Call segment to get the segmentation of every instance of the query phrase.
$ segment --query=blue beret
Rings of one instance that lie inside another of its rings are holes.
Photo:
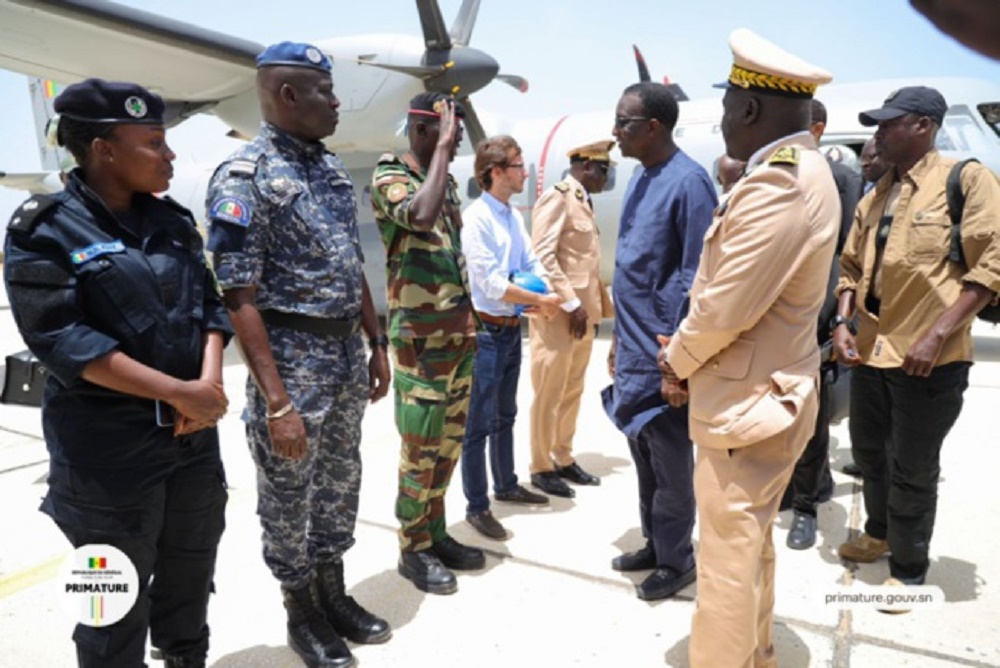
[[[108,82],[94,77],[66,87],[54,102],[54,110],[60,115],[80,121],[102,123],[129,124],[163,124],[163,116],[165,105],[161,97],[136,84],[121,82]]]
[[[332,69],[332,64],[328,56],[318,48],[309,44],[285,41],[268,47],[256,57],[257,68],[273,66],[281,66],[304,67],[329,73]]]

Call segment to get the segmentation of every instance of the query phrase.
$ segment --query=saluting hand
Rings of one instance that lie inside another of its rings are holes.
[[[455,113],[454,101],[450,100],[445,100],[444,108],[442,109],[440,114],[438,146],[451,152],[455,147],[458,132],[459,122]]]

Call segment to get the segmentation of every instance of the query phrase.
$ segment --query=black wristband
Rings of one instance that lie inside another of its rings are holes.
[[[378,347],[388,348],[389,342],[387,335],[383,333],[375,337],[370,338],[368,342],[369,348],[373,350]]]

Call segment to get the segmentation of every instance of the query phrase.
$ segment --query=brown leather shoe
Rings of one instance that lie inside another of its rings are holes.
[[[861,563],[872,563],[885,554],[889,552],[889,546],[886,540],[873,538],[865,532],[855,538],[841,544],[838,549],[838,554],[841,559]]]
[[[545,495],[534,493],[520,485],[516,485],[512,490],[505,492],[497,492],[494,496],[496,500],[505,502],[529,505],[547,505],[549,502],[549,497]]]
[[[482,535],[495,540],[505,540],[508,536],[507,532],[500,522],[493,516],[490,510],[486,510],[479,513],[471,514],[466,517],[466,521],[478,531]]]

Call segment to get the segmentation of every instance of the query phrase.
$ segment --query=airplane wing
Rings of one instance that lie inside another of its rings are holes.
[[[96,0],[0,0],[0,67],[64,83],[72,83],[92,76],[140,83],[158,93],[168,101],[168,120],[176,122],[198,111],[206,110],[219,101],[249,90],[253,87],[255,74],[254,57],[264,48],[260,44],[208,30],[115,3]]]
[[[26,173],[7,173],[0,171],[0,185],[11,189],[28,191],[32,194],[45,194],[59,191],[63,187],[57,171]]]

